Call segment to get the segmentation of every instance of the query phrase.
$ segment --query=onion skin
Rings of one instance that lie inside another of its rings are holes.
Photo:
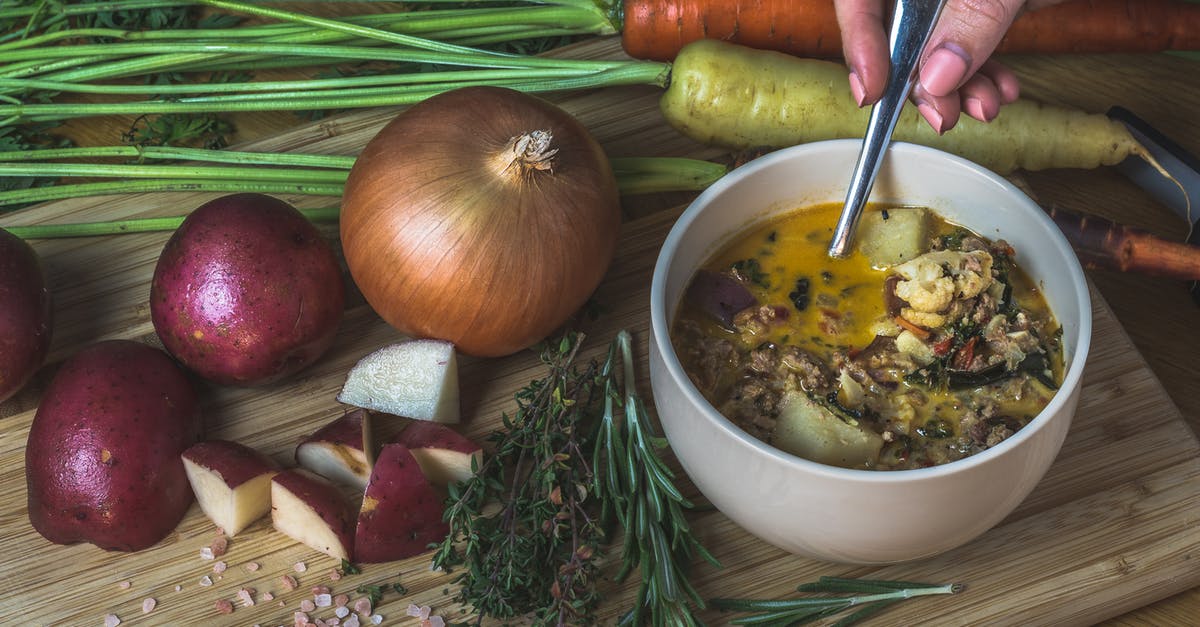
[[[14,396],[28,381],[42,365],[50,347],[52,332],[52,306],[45,273],[36,252],[27,242],[0,228],[0,403]]]
[[[579,310],[601,281],[614,255],[620,224],[620,200],[616,181],[603,149],[582,124],[560,108],[535,96],[499,87],[467,87],[440,94],[403,111],[368,143],[350,172],[344,192],[340,226],[344,254],[353,280],[374,310],[387,322],[407,335],[451,341],[464,354],[485,357],[508,355],[541,341]],[[537,131],[549,131],[556,152],[545,169],[507,167],[506,148],[512,139]]]

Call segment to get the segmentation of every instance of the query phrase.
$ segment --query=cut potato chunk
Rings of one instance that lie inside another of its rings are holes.
[[[929,210],[923,207],[897,207],[884,210],[867,210],[861,216],[856,235],[860,252],[867,257],[872,266],[882,268],[902,263],[917,256],[927,249],[931,223]]]
[[[367,409],[415,419],[447,423],[458,423],[460,415],[456,352],[452,343],[436,340],[420,339],[401,342],[384,347],[366,356],[352,368],[338,398],[340,402]]]
[[[318,430],[301,442],[295,450],[295,459],[300,466],[341,484],[361,489],[365,489],[374,461],[374,451],[369,412],[360,408],[349,412]]]
[[[224,440],[212,440],[195,444],[184,451],[181,457],[190,483],[200,508],[210,520],[230,536],[236,535],[251,523],[266,515],[271,509],[271,480],[278,470],[272,459],[260,452],[241,444]]]
[[[278,473],[273,477],[271,486],[272,522],[276,530],[313,549],[337,559],[351,561],[353,556],[354,534],[356,514],[338,488],[328,480],[304,469],[291,469]]]
[[[867,468],[876,464],[883,442],[881,436],[864,428],[848,423],[801,392],[790,392],[783,397],[772,443],[777,448],[812,461],[841,467]]]

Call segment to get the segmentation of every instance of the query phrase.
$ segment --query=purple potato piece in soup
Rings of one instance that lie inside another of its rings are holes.
[[[709,315],[725,327],[731,327],[734,316],[739,312],[758,304],[758,300],[740,280],[728,274],[705,269],[701,269],[696,274],[684,295],[695,307]]]
[[[49,349],[52,332],[52,314],[51,299],[45,274],[35,251],[27,242],[0,228],[0,403],[15,395],[42,365]]]
[[[233,194],[208,202],[191,213],[164,247],[155,269],[150,298],[152,322],[166,349],[189,369],[215,383],[240,386],[264,385],[286,378],[317,360],[332,344],[343,313],[345,289],[341,268],[331,246],[311,222],[285,201],[261,194]]]

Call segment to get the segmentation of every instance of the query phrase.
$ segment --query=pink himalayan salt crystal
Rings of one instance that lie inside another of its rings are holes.
[[[142,610],[144,614],[149,613],[154,610],[157,604],[157,600],[151,597],[143,600],[142,606]]]

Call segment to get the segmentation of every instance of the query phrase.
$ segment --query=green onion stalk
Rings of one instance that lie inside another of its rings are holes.
[[[141,192],[243,192],[340,197],[355,157],[338,155],[250,152],[170,147],[111,146],[14,151],[0,151],[0,180],[71,178],[108,179],[0,191],[0,208],[61,199]],[[677,191],[698,191],[706,188],[727,172],[727,166],[710,161],[670,157],[628,157],[610,159],[622,196]],[[86,223],[15,226],[3,227],[20,237],[30,239],[75,237],[153,231],[174,230],[184,216]],[[337,209],[322,209],[309,215],[316,221],[337,220]],[[126,159],[129,163],[81,162],[85,160]]]
[[[369,20],[334,20],[228,0],[203,0],[204,5],[275,20],[278,33],[249,37],[227,35],[238,29],[226,29],[188,39],[139,32],[126,35],[137,40],[52,46],[59,33],[46,33],[38,46],[16,41],[0,45],[0,125],[52,121],[99,115],[191,114],[289,110],[299,111],[409,105],[441,92],[469,85],[488,84],[534,93],[632,84],[666,86],[670,64],[650,61],[562,59],[491,51],[436,39],[448,31],[430,28],[418,36],[390,29],[397,24],[375,24]],[[123,81],[102,81],[171,72],[262,67],[271,58],[309,65],[381,61],[399,65],[399,69],[339,77],[267,82],[243,81],[138,85]],[[588,0],[555,0],[545,6],[447,10],[435,13],[445,26],[479,18],[453,14],[485,11],[508,15],[536,9],[592,14],[593,21],[611,21],[602,9]],[[81,103],[18,98],[24,93],[99,93],[131,98],[121,102]],[[408,15],[427,16],[426,11],[412,11]],[[476,32],[487,27],[472,25],[467,29]],[[513,32],[533,32],[524,26]],[[263,25],[258,32],[273,30]]]
[[[192,3],[275,21],[267,24],[217,28],[127,30],[108,28],[61,29],[0,43],[0,77],[38,79],[61,83],[81,83],[173,72],[194,72],[327,65],[353,60],[396,61],[385,54],[376,59],[362,50],[349,58],[338,46],[380,50],[389,45],[422,50],[498,56],[504,54],[467,47],[576,36],[613,34],[620,24],[619,1],[614,8],[587,0],[555,0],[497,7],[481,1],[479,8],[427,9],[346,17],[334,20],[242,2],[223,0],[204,0]],[[0,94],[22,94],[22,86],[11,83],[0,88]],[[437,63],[436,57],[425,60],[402,60],[407,63]],[[104,42],[60,45],[64,42]]]

